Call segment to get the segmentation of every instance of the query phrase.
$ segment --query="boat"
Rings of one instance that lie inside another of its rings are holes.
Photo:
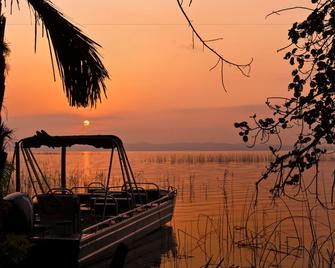
[[[153,182],[137,183],[121,139],[113,135],[52,136],[43,131],[37,131],[35,136],[25,138],[16,143],[13,161],[16,167],[15,178],[15,192],[3,198],[14,205],[17,210],[15,222],[20,222],[21,226],[12,228],[27,233],[33,244],[31,251],[31,261],[35,262],[39,260],[41,267],[47,263],[49,268],[52,263],[56,267],[86,267],[104,258],[112,258],[114,263],[122,263],[129,247],[137,240],[144,237],[168,223],[172,218],[175,205],[177,192],[175,188],[171,186],[163,189]],[[70,186],[67,180],[66,168],[67,164],[67,153],[72,146],[81,145],[110,151],[110,158],[107,177],[104,182],[92,181],[85,185]],[[60,177],[58,185],[52,185],[40,166],[35,155],[35,150],[42,147],[60,150]],[[22,161],[26,167],[28,177],[33,193],[29,195],[21,191],[22,180],[21,169]],[[111,183],[113,164],[116,160],[120,169],[122,184],[117,186]]]

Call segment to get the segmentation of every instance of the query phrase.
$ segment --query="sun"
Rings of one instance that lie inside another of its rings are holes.
[[[88,120],[84,120],[83,122],[83,126],[88,127],[90,125],[90,121]]]

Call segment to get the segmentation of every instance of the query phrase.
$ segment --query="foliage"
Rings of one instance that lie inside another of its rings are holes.
[[[4,56],[4,58],[8,56],[10,52],[10,50],[8,44],[5,42],[1,43],[0,44],[0,51],[2,55],[3,58]],[[5,70],[7,66],[6,67],[5,60],[4,62],[2,58],[0,62],[1,69]],[[3,20],[3,16],[0,16],[0,20]]]
[[[6,150],[8,140],[11,140],[13,132],[13,130],[8,128],[2,121],[0,124],[0,143],[1,147],[0,149],[1,151],[5,151],[5,148]]]
[[[0,199],[7,191],[8,183],[10,179],[13,168],[11,164],[6,161],[7,157],[6,149],[8,141],[11,140],[13,130],[9,129],[2,121],[0,124]]]
[[[2,176],[0,180],[0,196],[3,195],[7,194],[8,190],[9,182],[11,178],[12,173],[14,169],[14,166],[10,163],[7,161],[6,161],[3,172]]]
[[[293,96],[289,98],[268,98],[266,103],[273,113],[272,117],[258,119],[256,115],[251,116],[253,123],[245,122],[235,123],[235,127],[239,129],[244,142],[248,142],[251,138],[254,144],[259,141],[266,142],[272,137],[278,137],[279,147],[268,147],[274,156],[274,158],[258,182],[256,186],[274,172],[278,175],[271,190],[275,197],[284,193],[287,185],[301,185],[302,174],[309,169],[314,168],[315,181],[317,186],[319,161],[321,156],[327,153],[335,143],[335,41],[334,37],[335,31],[335,0],[311,0],[314,7],[303,22],[295,22],[288,32],[288,36],[291,44],[284,49],[292,48],[283,56],[293,68],[292,73],[292,81],[288,87]],[[299,131],[291,150],[285,152],[281,150],[283,130],[291,128]]]
[[[2,242],[0,242],[0,267],[14,267],[14,266],[22,263],[27,258],[30,247],[32,246],[31,243],[25,235],[9,234],[4,237],[4,238]]]

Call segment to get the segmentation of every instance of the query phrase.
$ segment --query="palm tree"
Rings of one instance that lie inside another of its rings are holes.
[[[29,6],[33,10],[35,17],[35,30],[38,24],[42,24],[44,30],[49,44],[52,66],[55,77],[54,60],[57,64],[58,70],[63,83],[63,87],[70,106],[79,107],[85,107],[89,106],[94,107],[101,101],[102,94],[106,96],[106,90],[105,79],[109,78],[108,73],[101,61],[97,50],[98,44],[88,37],[78,28],[66,19],[64,15],[54,7],[51,1],[47,0],[26,0]],[[1,111],[3,104],[5,89],[6,55],[10,52],[4,40],[5,33],[6,19],[2,12],[2,0],[0,0],[0,124],[4,127],[0,129],[7,129],[1,121]],[[7,155],[4,148],[4,143],[0,139],[0,180],[1,180],[4,168],[4,161],[2,161]],[[11,9],[13,5],[13,0],[9,4]],[[36,30],[35,32],[35,49],[36,47]],[[7,136],[0,133],[0,136]],[[18,4],[19,0],[14,1]]]

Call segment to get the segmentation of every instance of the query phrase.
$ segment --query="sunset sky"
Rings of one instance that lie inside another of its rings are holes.
[[[283,52],[277,54],[276,50],[288,44],[287,31],[291,23],[303,17],[305,11],[293,11],[265,19],[265,15],[274,10],[290,6],[306,5],[308,1],[246,0],[226,1],[220,0],[193,0],[192,6],[188,8],[185,1],[185,8],[200,33],[207,39],[224,38],[212,45],[232,62],[245,63],[254,59],[250,78],[243,77],[237,70],[226,65],[224,71],[224,78],[228,93],[221,87],[219,69],[208,71],[216,62],[217,58],[203,48],[199,42],[195,41],[195,49],[192,49],[192,33],[178,7],[176,0],[115,1],[107,0],[54,0],[55,5],[88,35],[102,46],[99,51],[112,79],[107,82],[107,96],[95,109],[79,109],[69,107],[58,76],[56,82],[53,81],[51,62],[46,38],[38,38],[37,53],[34,53],[34,22],[25,1],[21,1],[20,12],[14,5],[13,14],[8,16],[6,38],[12,51],[8,60],[9,68],[5,101],[7,125],[15,129],[15,137],[20,138],[32,134],[39,129],[44,129],[51,134],[117,134],[130,143],[217,142],[240,143],[237,132],[233,127],[233,122],[246,119],[255,112],[263,114],[265,97],[287,95],[287,84],[290,78],[290,68],[288,63],[283,60]],[[83,120],[89,120],[90,124],[84,127]],[[37,36],[41,36],[40,28]]]

